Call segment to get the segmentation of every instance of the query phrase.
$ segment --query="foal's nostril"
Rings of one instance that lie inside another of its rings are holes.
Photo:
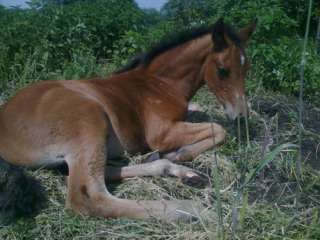
[[[241,118],[245,118],[249,117],[249,113],[250,112],[247,111],[239,113],[239,117]]]
[[[228,108],[227,104],[223,104],[223,109],[225,113],[228,112]]]

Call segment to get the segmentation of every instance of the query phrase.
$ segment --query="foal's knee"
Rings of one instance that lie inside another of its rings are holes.
[[[212,130],[215,143],[216,144],[218,144],[224,141],[226,137],[226,131],[222,126],[218,124],[212,123]]]

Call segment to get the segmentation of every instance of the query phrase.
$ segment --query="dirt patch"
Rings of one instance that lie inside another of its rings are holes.
[[[252,110],[256,112],[260,116],[267,121],[273,119],[272,131],[273,135],[281,141],[285,141],[289,142],[298,143],[299,129],[299,101],[294,98],[289,98],[281,96],[274,96],[270,97],[264,96],[263,97],[259,96],[251,100],[252,104]],[[310,103],[305,103],[303,113],[303,125],[302,152],[303,160],[320,169],[320,108]]]

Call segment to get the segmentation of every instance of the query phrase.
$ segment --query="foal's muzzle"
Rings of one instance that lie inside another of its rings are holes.
[[[248,112],[248,109],[246,99],[245,97],[246,96],[236,97],[234,103],[232,103],[228,102],[224,104],[224,108],[225,114],[230,118],[228,119],[234,120],[238,117],[243,117],[247,116]]]

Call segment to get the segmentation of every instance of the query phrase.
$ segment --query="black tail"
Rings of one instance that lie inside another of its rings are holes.
[[[32,177],[25,174],[22,168],[14,166],[6,162],[0,157],[0,225],[5,224],[9,224],[14,220],[18,218],[29,217],[35,216],[40,209],[44,207],[47,199],[44,188],[40,184],[37,180],[33,179]]]

